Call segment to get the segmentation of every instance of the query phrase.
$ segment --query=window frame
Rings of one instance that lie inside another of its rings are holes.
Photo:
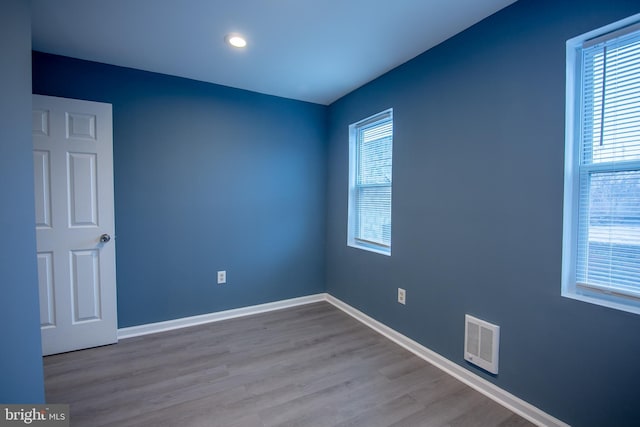
[[[582,53],[585,43],[592,45],[597,42],[601,42],[612,39],[624,33],[640,31],[640,13],[569,40],[566,45],[566,108],[565,149],[563,218],[562,277],[561,296],[640,315],[640,298],[631,294],[619,292],[603,286],[577,284],[577,268],[578,238],[580,234],[580,173],[599,172],[621,172],[635,166],[630,163],[622,168],[614,166],[606,167],[597,164],[581,165],[582,128],[583,119],[582,112]]]
[[[393,177],[388,185],[384,184],[357,185],[357,178],[358,168],[360,156],[359,149],[360,142],[358,137],[360,130],[377,123],[385,123],[390,121],[392,125],[391,148],[393,159],[393,107],[385,110],[350,125],[349,128],[349,181],[347,243],[348,246],[388,256],[391,256],[391,242],[387,245],[374,242],[359,238],[358,233],[359,218],[358,217],[358,188],[381,187],[390,187],[390,204],[392,199],[392,193]],[[391,169],[393,172],[393,165]]]

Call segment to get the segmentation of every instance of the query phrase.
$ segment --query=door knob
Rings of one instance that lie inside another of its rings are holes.
[[[106,243],[110,241],[111,239],[110,235],[105,233],[100,236],[100,242],[102,243]]]

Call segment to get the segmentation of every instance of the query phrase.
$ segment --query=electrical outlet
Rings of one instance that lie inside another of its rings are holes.
[[[401,288],[398,288],[398,303],[405,305],[406,303],[406,293],[405,289]]]
[[[220,284],[225,284],[226,282],[226,271],[218,271],[217,274],[217,283]]]

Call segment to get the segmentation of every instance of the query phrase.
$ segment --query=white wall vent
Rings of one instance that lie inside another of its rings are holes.
[[[499,333],[500,327],[474,317],[469,315],[465,315],[465,336],[464,359],[494,374],[498,374]]]

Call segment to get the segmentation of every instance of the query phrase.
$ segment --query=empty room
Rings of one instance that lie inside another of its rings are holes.
[[[356,0],[130,0],[3,0],[0,4],[0,290],[0,321],[5,325],[0,352],[0,425],[143,426],[635,426],[639,424],[640,342],[640,3],[636,0],[399,0],[391,2]]]

